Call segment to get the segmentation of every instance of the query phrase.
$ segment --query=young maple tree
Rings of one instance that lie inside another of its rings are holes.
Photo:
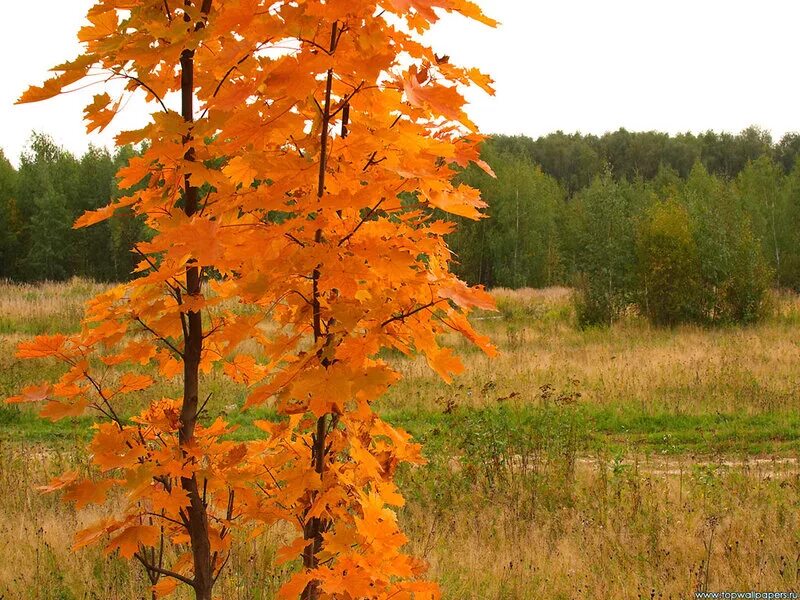
[[[57,382],[28,387],[13,402],[46,402],[41,415],[55,419],[94,411],[101,417],[90,445],[95,475],[65,474],[48,485],[78,504],[122,502],[122,509],[76,535],[77,548],[109,538],[105,548],[142,563],[157,595],[172,593],[181,582],[192,587],[198,599],[208,600],[229,556],[233,531],[286,521],[297,525],[297,538],[279,552],[279,561],[302,557],[302,568],[281,588],[281,598],[418,599],[439,597],[436,585],[421,581],[424,563],[401,552],[405,541],[393,509],[404,502],[392,478],[400,462],[423,463],[419,448],[408,435],[380,419],[371,406],[400,376],[379,355],[385,347],[420,355],[447,381],[463,367],[450,349],[440,346],[439,333],[458,331],[490,354],[495,350],[467,321],[469,309],[494,307],[486,292],[469,287],[448,272],[452,258],[443,237],[453,229],[444,213],[479,219],[484,205],[475,189],[451,184],[452,175],[472,161],[489,170],[479,158],[477,130],[463,111],[462,87],[476,84],[491,93],[491,81],[477,70],[457,67],[422,43],[420,37],[444,10],[495,25],[469,0],[98,0],[79,35],[86,52],[55,69],[59,75],[22,95],[21,102],[44,100],[79,82],[123,82],[98,95],[86,111],[89,131],[107,126],[131,93],[142,93],[156,109],[143,129],[119,134],[118,144],[147,142],[146,149],[119,173],[121,188],[137,189],[109,206],[81,217],[76,226],[92,225],[126,205],[145,217],[154,237],[134,248],[141,258],[137,278],[90,300],[80,333],[40,337],[19,346],[21,357],[56,357],[69,367]],[[281,420],[257,423],[264,437],[241,445],[228,440],[229,427],[221,418],[207,424],[201,376],[215,369],[250,389],[247,406],[273,404]],[[139,413],[126,395],[142,392],[150,396]],[[163,397],[173,380],[180,382],[180,394]],[[158,368],[158,384],[146,373]],[[249,309],[232,311],[233,302]]]

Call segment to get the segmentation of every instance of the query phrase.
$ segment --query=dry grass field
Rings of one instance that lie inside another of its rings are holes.
[[[657,330],[633,316],[609,329],[580,330],[575,327],[568,289],[495,291],[500,313],[476,315],[479,327],[501,347],[502,355],[491,361],[452,338],[468,369],[451,387],[443,384],[420,362],[389,355],[406,377],[377,407],[388,420],[405,427],[425,443],[429,465],[401,473],[401,485],[409,502],[400,515],[414,552],[427,558],[447,600],[630,599],[690,599],[696,590],[800,590],[800,466],[796,461],[800,428],[800,302],[792,296],[776,297],[773,317],[750,328]],[[53,424],[41,421],[24,408],[0,406],[0,599],[150,599],[148,588],[138,568],[91,550],[73,554],[69,549],[76,525],[92,516],[35,491],[55,473],[87,461],[81,446],[91,421],[84,418]],[[83,301],[99,287],[84,281],[36,286],[0,285],[0,395],[57,372],[58,366],[15,359],[14,344],[32,334],[76,329]],[[272,558],[285,533],[279,528],[256,540],[240,540],[218,593],[225,600],[270,599],[287,574]],[[214,393],[209,418],[223,412],[240,425],[238,436],[256,435],[250,421],[270,416],[268,409],[254,414],[239,412],[245,393],[212,373],[203,384]]]

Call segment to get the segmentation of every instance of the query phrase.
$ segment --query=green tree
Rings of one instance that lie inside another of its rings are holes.
[[[768,260],[770,268],[779,276],[776,283],[785,284],[781,279],[783,251],[787,246],[785,221],[782,217],[786,211],[784,204],[786,196],[783,192],[784,179],[782,168],[766,155],[748,163],[736,178],[735,189],[739,201],[750,218],[754,235],[761,241],[764,255]]]
[[[780,284],[800,292],[800,160],[785,178],[782,194],[780,221],[783,238],[782,256],[780,270],[778,277]]]
[[[0,149],[0,278],[12,278],[17,276],[19,268],[18,263],[20,238],[22,234],[22,223],[16,201],[17,187],[17,173]]]
[[[558,219],[564,205],[564,195],[558,183],[526,158],[503,151],[499,152],[491,145],[483,150],[482,156],[492,167],[496,174],[495,179],[476,168],[468,169],[461,177],[464,182],[480,189],[489,206],[490,219],[476,222],[465,219],[448,241],[459,262],[456,271],[468,281],[496,287],[544,287],[561,281],[561,261],[559,252]]]
[[[575,197],[571,204],[573,237],[564,243],[575,257],[575,267],[577,274],[579,320],[582,325],[609,324],[616,320],[624,310],[635,302],[636,286],[635,223],[638,216],[653,200],[653,194],[645,185],[614,181],[608,171]]]
[[[700,260],[689,214],[685,206],[674,200],[652,204],[637,226],[637,252],[641,310],[654,324],[670,326],[686,322],[694,322],[702,320]]]
[[[75,274],[74,264],[77,260],[77,253],[73,251],[76,234],[70,229],[75,216],[70,209],[77,194],[76,178],[77,172],[77,162],[72,155],[55,145],[51,138],[40,134],[34,134],[30,143],[30,149],[21,156],[18,177],[18,204],[21,217],[24,223],[20,248],[21,278],[27,280],[64,279]]]
[[[737,200],[735,194],[728,183],[711,175],[699,162],[693,169],[683,191],[683,199],[695,225],[695,237],[701,266],[702,290],[700,302],[706,321],[710,323],[751,322],[757,320],[765,310],[768,292],[772,275],[763,253],[761,242],[753,233],[749,216]]]
[[[112,198],[115,188],[115,176],[117,167],[108,150],[91,146],[78,162],[75,183],[75,192],[72,197],[73,203],[69,212],[76,217],[87,211],[95,210],[107,205]],[[75,259],[71,267],[75,274],[101,281],[111,281],[118,280],[118,275],[115,270],[114,251],[112,240],[112,224],[107,221],[92,227],[75,231],[74,240]]]

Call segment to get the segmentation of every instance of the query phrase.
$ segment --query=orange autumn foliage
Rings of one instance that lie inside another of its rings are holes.
[[[86,111],[89,130],[106,127],[131,93],[143,93],[156,109],[142,129],[119,134],[118,144],[149,143],[119,174],[123,189],[144,181],[144,188],[80,219],[76,226],[91,226],[125,205],[145,217],[155,236],[135,248],[141,257],[137,278],[91,300],[80,334],[44,337],[20,345],[19,357],[59,359],[69,367],[59,382],[26,388],[12,402],[47,402],[42,414],[56,419],[92,410],[100,416],[90,446],[95,473],[86,478],[71,472],[50,485],[81,506],[121,497],[123,512],[77,534],[76,547],[97,543],[143,564],[158,595],[167,595],[181,582],[194,588],[197,598],[211,598],[213,585],[226,562],[234,532],[284,521],[297,525],[296,539],[278,554],[282,562],[302,558],[302,566],[281,590],[282,599],[438,599],[438,586],[424,581],[425,564],[401,551],[406,542],[393,511],[404,501],[392,479],[400,463],[424,463],[417,443],[378,417],[370,406],[400,377],[379,355],[387,347],[422,356],[447,381],[463,369],[457,356],[440,345],[439,334],[456,330],[491,355],[495,349],[473,330],[466,316],[472,308],[492,309],[493,301],[485,291],[467,286],[450,273],[446,213],[480,219],[484,206],[477,191],[450,180],[472,161],[490,172],[477,153],[481,138],[464,111],[463,89],[474,84],[491,93],[491,80],[479,71],[455,66],[419,40],[444,10],[493,25],[469,0],[202,0],[97,0],[79,37],[86,50],[79,58],[54,69],[59,75],[22,95],[21,102],[43,100],[98,72],[125,83],[121,95],[98,94]],[[272,404],[283,417],[278,423],[257,422],[264,436],[246,444],[233,443],[224,420],[203,424],[202,374],[216,369],[250,389],[247,406]],[[154,380],[139,371],[145,368],[164,380],[183,376],[183,398],[147,396]],[[140,393],[144,408],[135,415],[119,414],[119,397]],[[175,564],[163,565],[163,543],[179,549]],[[253,309],[234,313],[222,307],[231,298]],[[170,108],[170,93],[181,93],[181,107]],[[241,353],[244,341],[258,352]]]

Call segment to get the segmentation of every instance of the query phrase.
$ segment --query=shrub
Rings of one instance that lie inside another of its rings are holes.
[[[689,215],[686,207],[672,200],[652,205],[639,223],[636,242],[640,295],[640,310],[656,325],[672,325],[700,320],[702,316],[700,269],[700,262]]]

